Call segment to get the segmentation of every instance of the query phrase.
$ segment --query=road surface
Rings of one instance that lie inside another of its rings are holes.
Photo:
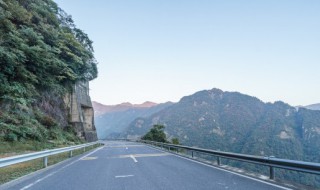
[[[43,170],[4,185],[0,186],[0,189],[7,190],[91,190],[188,190],[248,190],[252,189],[257,190],[272,190],[289,189],[277,185],[255,179],[230,172],[171,154],[140,144],[128,142],[106,142],[105,146],[88,153],[80,157],[76,157],[55,166]]]

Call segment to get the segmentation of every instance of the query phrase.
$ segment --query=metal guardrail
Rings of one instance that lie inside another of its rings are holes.
[[[41,158],[43,158],[43,163],[44,167],[47,167],[48,163],[48,156],[50,156],[66,152],[69,152],[69,157],[72,157],[73,153],[73,151],[79,149],[83,148],[83,149],[85,153],[85,148],[91,146],[98,144],[101,144],[100,140],[95,142],[89,143],[73,146],[48,150],[32,153],[25,154],[11,157],[3,158],[0,159],[0,168],[16,164]]]
[[[221,165],[221,158],[240,161],[250,163],[267,166],[269,167],[269,179],[275,179],[275,172],[274,168],[278,168],[295,171],[320,175],[320,163],[307,162],[294,160],[282,159],[276,158],[272,156],[268,157],[257,156],[241,154],[226,152],[210,150],[211,149],[206,149],[184,146],[158,142],[151,141],[139,140],[138,142],[149,144],[163,148],[169,148],[169,152],[171,148],[180,149],[184,149],[192,152],[191,153],[192,159],[194,156],[194,152],[205,153],[217,157],[217,165]]]

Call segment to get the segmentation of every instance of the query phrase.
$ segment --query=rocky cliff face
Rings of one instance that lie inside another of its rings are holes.
[[[52,143],[58,146],[67,143],[79,143],[81,139],[89,142],[97,140],[97,135],[94,123],[94,113],[88,90],[89,82],[77,82],[69,92],[62,94],[51,91],[47,91],[39,92],[41,98],[35,99],[34,103],[29,106],[19,104],[15,104],[11,102],[0,102],[0,142],[17,142],[22,143],[26,141],[37,141],[45,144]]]
[[[87,82],[77,82],[74,87],[72,93],[67,95],[65,98],[65,103],[68,109],[69,115],[70,115],[69,120],[68,118],[70,124],[74,127],[77,133],[77,136],[90,142],[95,141],[97,140],[97,136],[96,129],[94,123],[94,112],[90,96],[89,95],[89,83]]]

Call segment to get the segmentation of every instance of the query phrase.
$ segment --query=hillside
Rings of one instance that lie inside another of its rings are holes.
[[[272,155],[281,158],[320,162],[320,111],[314,111],[301,108],[298,111],[293,107],[282,102],[269,103],[265,103],[256,98],[235,92],[224,92],[218,89],[212,89],[198,92],[190,96],[183,97],[179,102],[147,118],[139,118],[132,122],[124,135],[130,138],[136,138],[144,134],[150,129],[153,124],[163,124],[167,127],[165,130],[169,137],[178,137],[183,144],[187,145],[226,151],[256,155],[268,156]]]
[[[69,143],[80,143],[84,131],[80,131],[82,123],[77,121],[78,118],[72,118],[74,122],[79,122],[78,126],[73,125],[70,120],[70,115],[72,111],[70,104],[71,100],[76,99],[72,95],[77,92],[76,85],[87,88],[87,82],[97,77],[97,63],[93,54],[92,42],[84,32],[75,26],[71,16],[58,7],[56,3],[51,0],[26,0],[22,1],[0,0],[0,115],[0,134],[1,150],[8,151],[15,145],[19,144],[27,149],[39,149]],[[88,124],[94,131],[94,126],[89,122]],[[86,93],[83,97],[89,100]],[[82,95],[86,91],[78,93]],[[90,135],[94,138],[94,132]],[[86,105],[90,106],[91,102]]]
[[[157,104],[150,102],[146,102],[142,104],[138,104],[124,103],[117,105],[110,106],[101,104],[94,102],[93,104],[95,111],[98,110],[98,112],[105,114],[95,114],[95,123],[97,130],[99,140],[100,139],[113,138],[117,138],[133,120],[139,117],[147,117],[173,104],[169,102],[161,104]],[[96,109],[97,107],[98,105],[98,109]]]

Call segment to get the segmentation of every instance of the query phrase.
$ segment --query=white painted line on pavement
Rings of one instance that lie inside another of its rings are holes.
[[[50,173],[42,178],[41,178],[34,182],[20,189],[20,190],[24,190],[28,189],[38,183],[51,176],[57,173],[67,167],[75,163],[88,156],[102,149],[104,147],[100,147],[102,148],[99,148],[80,158],[79,159],[72,162],[57,170],[51,173]]]
[[[130,158],[132,158],[136,164],[138,162],[134,156],[132,155],[130,155]]]
[[[86,157],[80,160],[86,161],[89,160],[94,160],[98,158],[96,157]]]
[[[78,161],[90,155],[91,155],[96,152],[102,149],[104,147],[100,147],[102,148],[99,148],[88,154],[82,157],[77,160]],[[75,162],[76,162],[76,161],[75,160]]]
[[[28,189],[29,188],[35,184],[36,183],[32,183],[28,185],[21,189],[22,190]]]
[[[45,179],[53,175],[59,171],[54,171],[56,172],[53,172],[44,177],[40,179],[39,179],[33,183],[30,184],[20,189],[21,190],[25,190],[40,182]]]
[[[185,157],[175,154],[170,153],[171,155],[184,159],[203,165],[209,167],[226,172],[230,173],[246,178],[259,182],[270,185],[276,187],[286,190],[291,190],[293,189],[289,188],[278,185],[265,181],[251,177],[238,173],[221,168],[215,166],[200,162],[201,161],[194,160],[190,158]],[[150,146],[146,146],[148,147],[162,152],[167,152]]]
[[[123,175],[119,176],[115,176],[115,178],[121,178],[134,177],[134,175]]]
[[[155,154],[138,154],[124,155],[120,155],[108,157],[106,158],[131,158],[131,156],[136,157],[134,158],[145,157],[157,157],[164,156],[168,156],[170,155],[171,157],[171,154],[167,153],[159,153]]]

